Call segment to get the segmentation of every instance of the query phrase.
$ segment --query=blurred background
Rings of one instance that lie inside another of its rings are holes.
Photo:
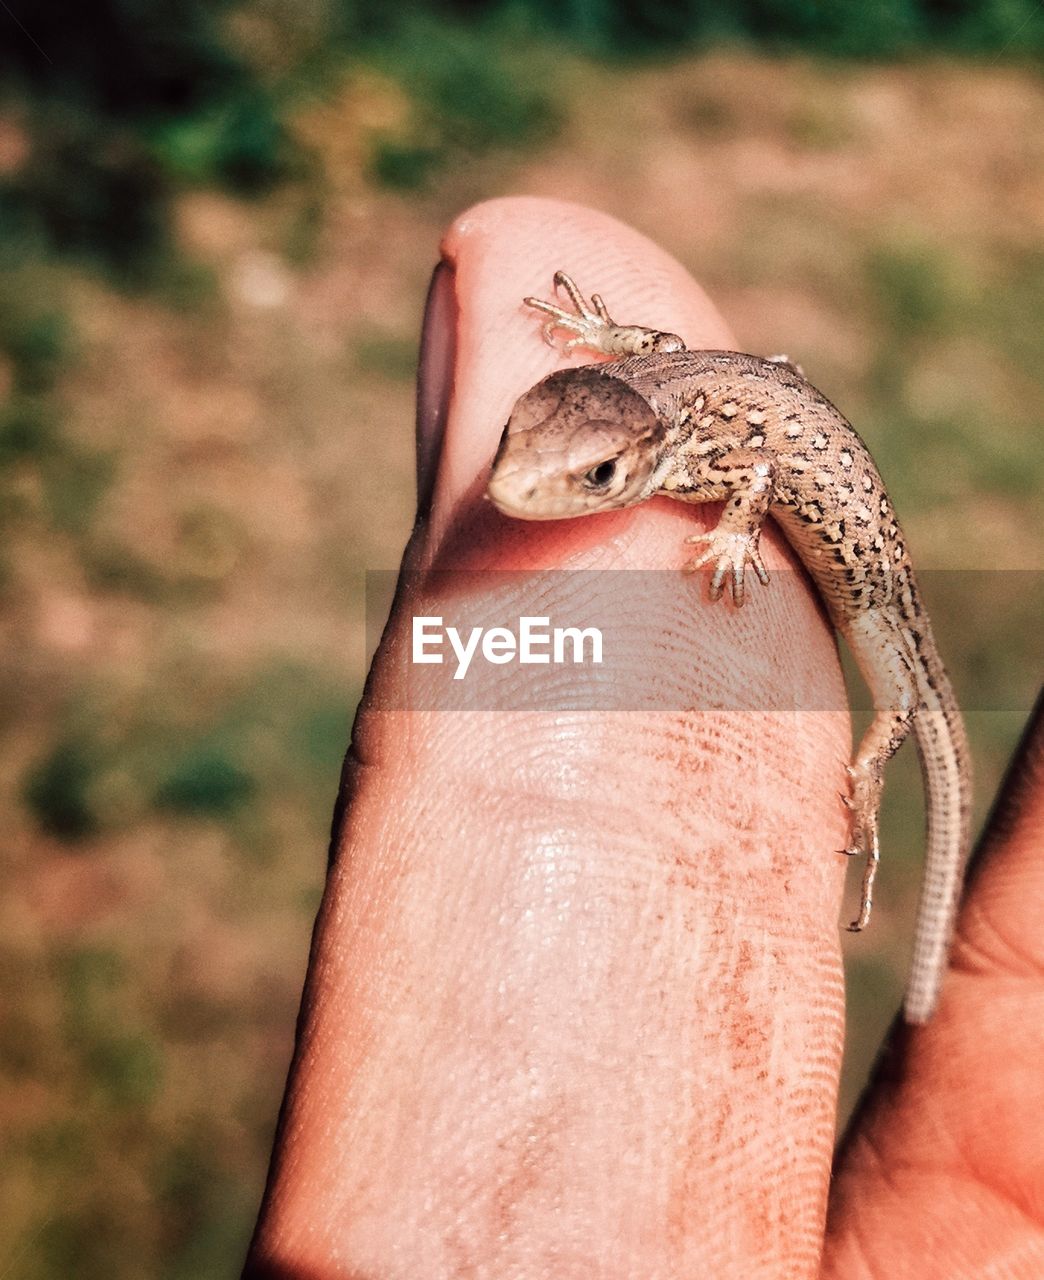
[[[235,1276],[255,1215],[286,1068],[340,766],[364,669],[364,570],[395,567],[412,519],[412,385],[421,310],[442,227],[472,201],[510,191],[577,199],[631,222],[675,254],[704,283],[748,351],[788,351],[857,424],[880,462],[921,565],[956,571],[924,582],[968,715],[978,762],[980,818],[1035,694],[1042,544],[1039,522],[1044,186],[1044,19],[1035,0],[684,0],[465,0],[370,7],[358,0],[97,0],[9,0],[0,7],[0,732],[0,1018],[0,1273],[5,1279]],[[922,848],[916,760],[905,750],[888,787],[880,906],[869,934],[847,942],[851,1015],[843,1107],[850,1108],[902,987]]]

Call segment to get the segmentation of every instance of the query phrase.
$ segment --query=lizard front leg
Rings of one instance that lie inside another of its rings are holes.
[[[758,547],[761,524],[772,500],[776,469],[775,458],[771,452],[752,448],[735,448],[713,460],[701,460],[696,470],[684,480],[684,497],[698,502],[726,498],[726,505],[714,530],[688,536],[686,543],[702,545],[704,550],[684,565],[685,572],[693,572],[710,563],[714,566],[709,593],[713,600],[720,599],[727,578],[734,603],[738,606],[744,602],[745,567],[749,563],[760,581],[766,585],[769,578]]]
[[[555,304],[533,297],[525,297],[524,303],[550,317],[543,325],[542,334],[547,345],[554,345],[555,330],[563,330],[574,335],[563,346],[567,353],[581,346],[602,354],[620,357],[685,351],[684,341],[677,335],[641,326],[617,324],[611,317],[601,296],[593,293],[589,304],[569,275],[559,270],[554,274],[554,286],[565,289],[576,311],[571,312]]]

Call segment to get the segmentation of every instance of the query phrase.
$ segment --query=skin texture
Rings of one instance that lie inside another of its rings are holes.
[[[676,1277],[946,1276],[1041,1274],[1040,1164],[1027,1135],[1042,1106],[1039,1078],[1017,1067],[1042,1060],[1041,958],[1019,876],[1041,880],[1042,859],[995,849],[962,922],[956,974],[931,1025],[900,1037],[838,1181],[826,1271],[820,1271],[842,1027],[838,926],[846,817],[837,801],[851,744],[831,632],[809,589],[761,593],[737,615],[731,604],[686,610],[686,624],[664,628],[663,574],[640,575],[648,660],[683,692],[661,708],[615,713],[408,711],[407,624],[417,606],[459,613],[484,586],[471,569],[680,568],[685,536],[716,517],[658,499],[632,510],[534,526],[505,520],[481,496],[502,426],[516,397],[560,364],[518,304],[566,261],[634,316],[651,315],[699,348],[734,345],[703,294],[663,252],[608,217],[556,202],[510,199],[476,207],[450,228],[429,304],[418,418],[421,508],[405,574],[355,731],[270,1181],[245,1274],[251,1278],[672,1280]],[[803,716],[699,711],[736,681],[773,683],[783,664],[836,709]],[[924,1235],[948,1247],[960,1223],[965,1259],[1036,1250],[1037,1271],[936,1269]],[[794,562],[771,523],[761,544],[770,571]],[[919,1174],[897,1195],[895,1177],[913,1160]],[[1017,836],[1039,844],[1043,818]],[[511,617],[510,583],[498,612]]]

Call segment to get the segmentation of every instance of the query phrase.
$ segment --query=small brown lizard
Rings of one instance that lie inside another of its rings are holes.
[[[598,294],[588,303],[568,276],[558,271],[553,280],[569,294],[575,313],[534,297],[524,302],[547,316],[543,336],[552,346],[556,329],[572,333],[565,350],[582,346],[619,360],[556,371],[523,395],[514,406],[494,461],[487,494],[503,513],[525,519],[559,519],[629,506],[660,493],[687,502],[726,502],[717,527],[686,539],[700,549],[686,569],[712,568],[710,595],[717,600],[727,583],[736,605],[743,603],[747,565],[763,584],[769,580],[758,549],[760,525],[769,510],[809,572],[836,627],[847,640],[872,693],[875,715],[850,765],[852,832],[847,853],[866,857],[860,913],[848,928],[861,930],[870,918],[874,877],[879,860],[878,817],[884,766],[913,728],[928,796],[926,863],[904,1010],[908,1022],[924,1023],[934,1010],[943,976],[970,834],[970,764],[963,723],[918,591],[905,541],[876,467],[853,427],[786,357],[763,358],[731,351],[689,351],[678,335],[614,322]]]

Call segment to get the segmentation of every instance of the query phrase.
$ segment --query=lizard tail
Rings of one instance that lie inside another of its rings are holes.
[[[915,929],[913,958],[904,1004],[906,1021],[917,1024],[927,1021],[935,1009],[946,968],[948,949],[970,843],[970,757],[963,721],[948,678],[939,663],[913,724],[925,784],[927,827],[925,867]]]

